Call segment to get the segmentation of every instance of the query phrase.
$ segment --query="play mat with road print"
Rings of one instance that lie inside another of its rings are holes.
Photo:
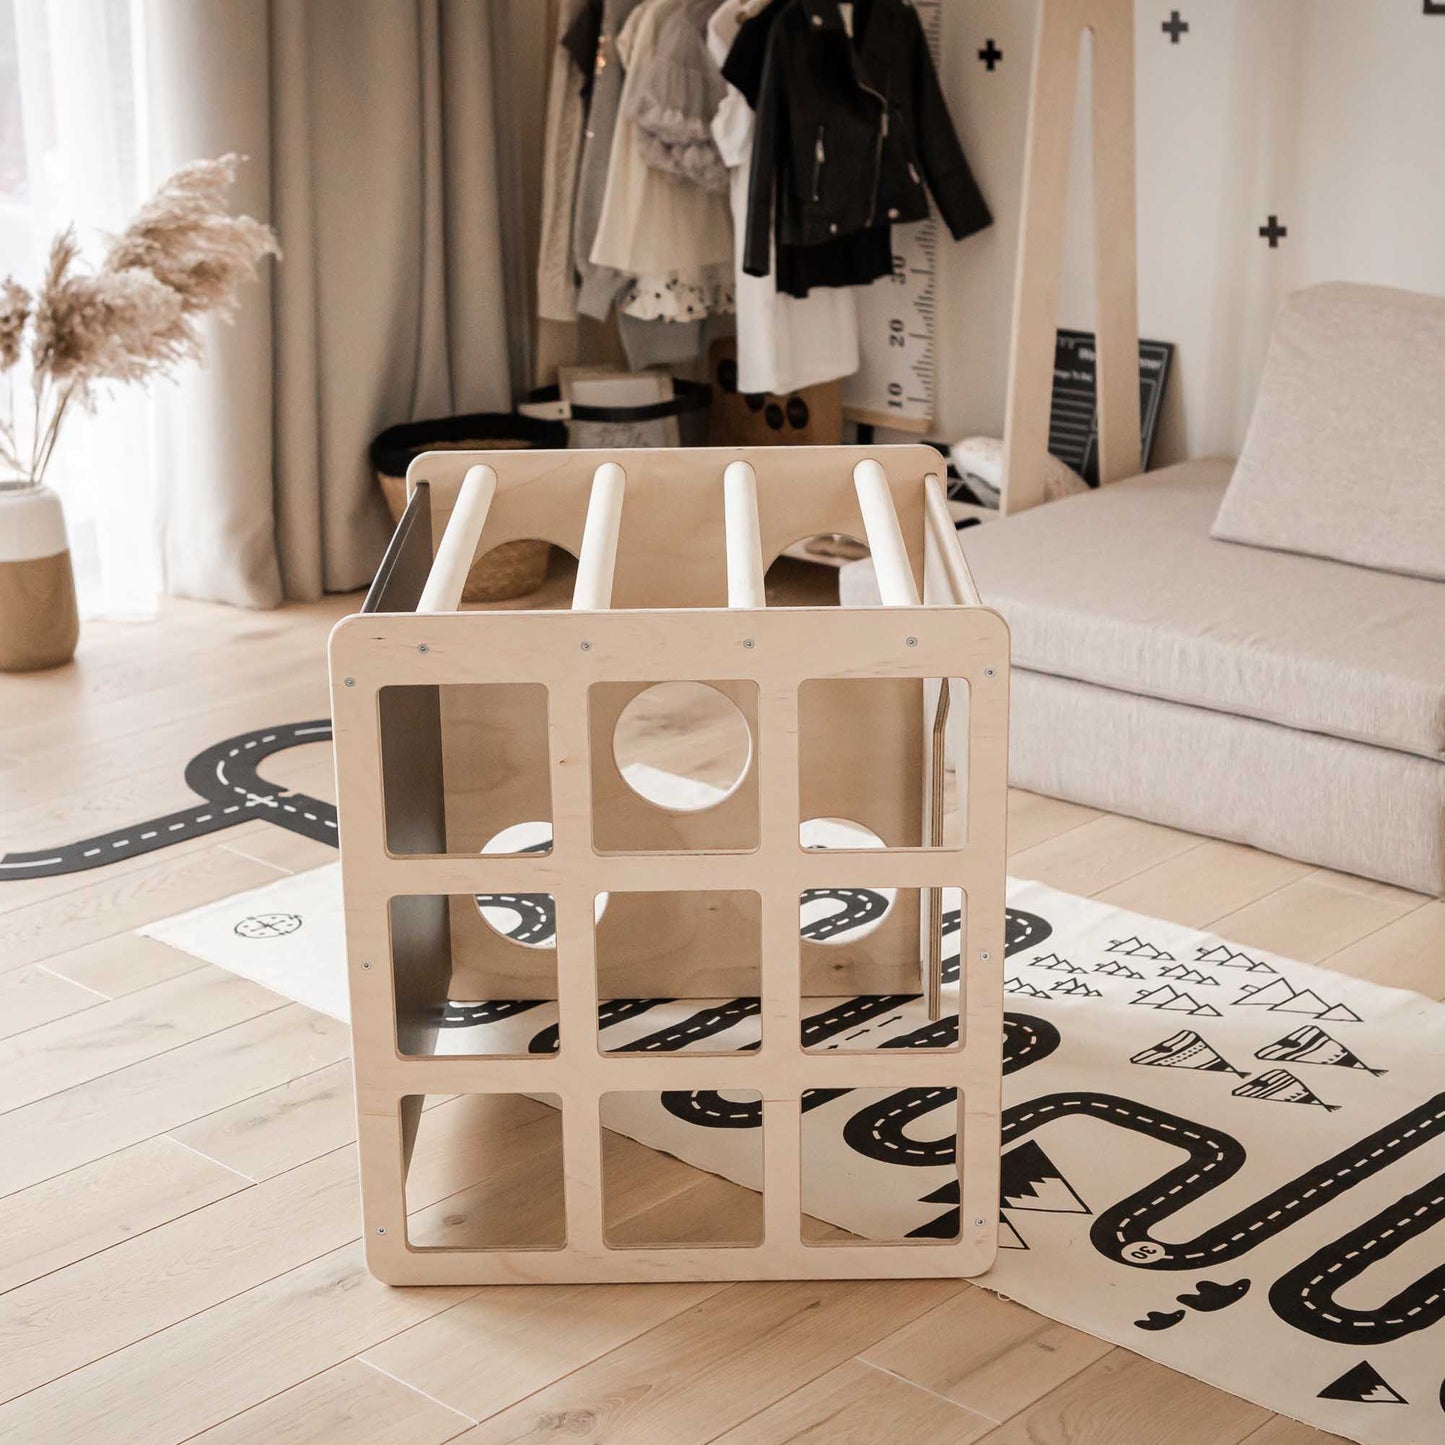
[[[999,1260],[979,1282],[1042,1313],[1281,1412],[1368,1445],[1440,1445],[1445,1439],[1445,1006],[1031,883],[1009,884]],[[952,1090],[816,1090],[804,1104],[805,1212],[866,1237],[950,1238],[958,1228]],[[340,1019],[348,1011],[339,868],[330,864],[145,928],[144,932]],[[0,858],[0,880],[83,872],[259,817],[327,844],[337,839],[332,805],[267,783],[258,766],[275,751],[330,737],[329,721],[320,719],[230,737],[192,758],[184,779],[201,801],[107,834]],[[756,1188],[755,1149],[739,1147],[760,1124],[755,1100],[684,1092],[649,1096],[614,1126],[696,1165]],[[757,1037],[757,1000],[607,1000],[600,1015],[602,1046],[615,1049],[744,1048]],[[815,999],[803,1023],[808,1047],[904,1047],[942,1041],[915,997]],[[453,1001],[440,1021],[445,1053],[555,1049],[555,1005]],[[802,932],[840,942],[879,918],[892,901],[884,892],[817,889],[804,905]],[[545,945],[552,927],[547,895],[478,898],[487,920],[519,941]],[[957,901],[946,919],[951,994],[956,993]]]
[[[1441,1445],[1445,1421],[1445,1006],[1026,882],[1010,882],[1000,1244],[997,1264],[979,1283],[1047,1315],[1286,1414],[1369,1445]],[[861,1235],[951,1237],[958,1226],[952,1099],[947,1090],[821,1091],[805,1107],[805,1211]],[[338,1017],[346,1016],[339,870],[332,864],[147,928],[145,932]],[[753,1187],[755,1150],[737,1147],[758,1122],[756,1102],[716,1095],[629,1096],[630,1115],[608,1121],[647,1144]],[[744,1047],[757,1036],[756,1000],[609,1000],[602,1015],[603,1046],[622,1050]],[[440,1048],[449,1053],[555,1049],[555,1004],[457,1002],[447,1010]],[[932,1030],[915,998],[816,1000],[805,1021],[809,1046],[898,1046]],[[545,896],[480,900],[500,927],[547,931]],[[871,917],[857,900],[818,898],[814,926],[846,909]]]

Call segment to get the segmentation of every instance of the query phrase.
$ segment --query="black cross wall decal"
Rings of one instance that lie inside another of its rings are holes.
[[[986,46],[978,52],[978,59],[986,64],[988,71],[993,72],[997,64],[1003,57],[1003,52],[997,49],[994,41],[991,37],[986,40]]]
[[[1190,28],[1188,22],[1183,21],[1178,10],[1173,10],[1168,21],[1161,23],[1161,30],[1170,36],[1171,44],[1177,45],[1182,34],[1189,32]]]
[[[1268,224],[1257,229],[1259,236],[1267,239],[1270,249],[1277,249],[1280,240],[1288,235],[1287,228],[1279,224],[1278,217],[1272,213],[1268,218]]]

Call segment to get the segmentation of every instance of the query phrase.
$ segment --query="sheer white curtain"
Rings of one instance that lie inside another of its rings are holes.
[[[0,275],[11,273],[32,288],[42,272],[52,235],[73,222],[86,248],[94,248],[102,232],[120,229],[150,186],[145,163],[145,88],[138,0],[0,0]],[[156,526],[154,403],[145,393],[132,389],[103,396],[95,413],[70,413],[46,479],[64,501],[81,608],[88,615],[144,615],[153,611],[161,582]],[[30,425],[21,404],[21,426]]]

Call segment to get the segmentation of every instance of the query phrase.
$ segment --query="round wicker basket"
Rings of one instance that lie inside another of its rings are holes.
[[[374,440],[370,455],[393,522],[399,521],[407,504],[405,470],[412,458],[428,450],[492,450],[566,446],[566,430],[562,425],[506,414],[483,414],[393,426]],[[526,539],[504,543],[478,557],[471,570],[461,599],[465,603],[491,603],[525,596],[539,589],[547,576],[551,547],[546,541]]]

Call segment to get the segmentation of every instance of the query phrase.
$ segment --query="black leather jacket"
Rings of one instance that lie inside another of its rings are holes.
[[[790,0],[771,28],[757,110],[743,266],[748,275],[768,275],[775,200],[779,243],[807,247],[884,224],[922,220],[928,213],[925,183],[956,240],[992,222],[955,133],[916,12],[906,0],[854,0],[851,38],[837,0]]]

